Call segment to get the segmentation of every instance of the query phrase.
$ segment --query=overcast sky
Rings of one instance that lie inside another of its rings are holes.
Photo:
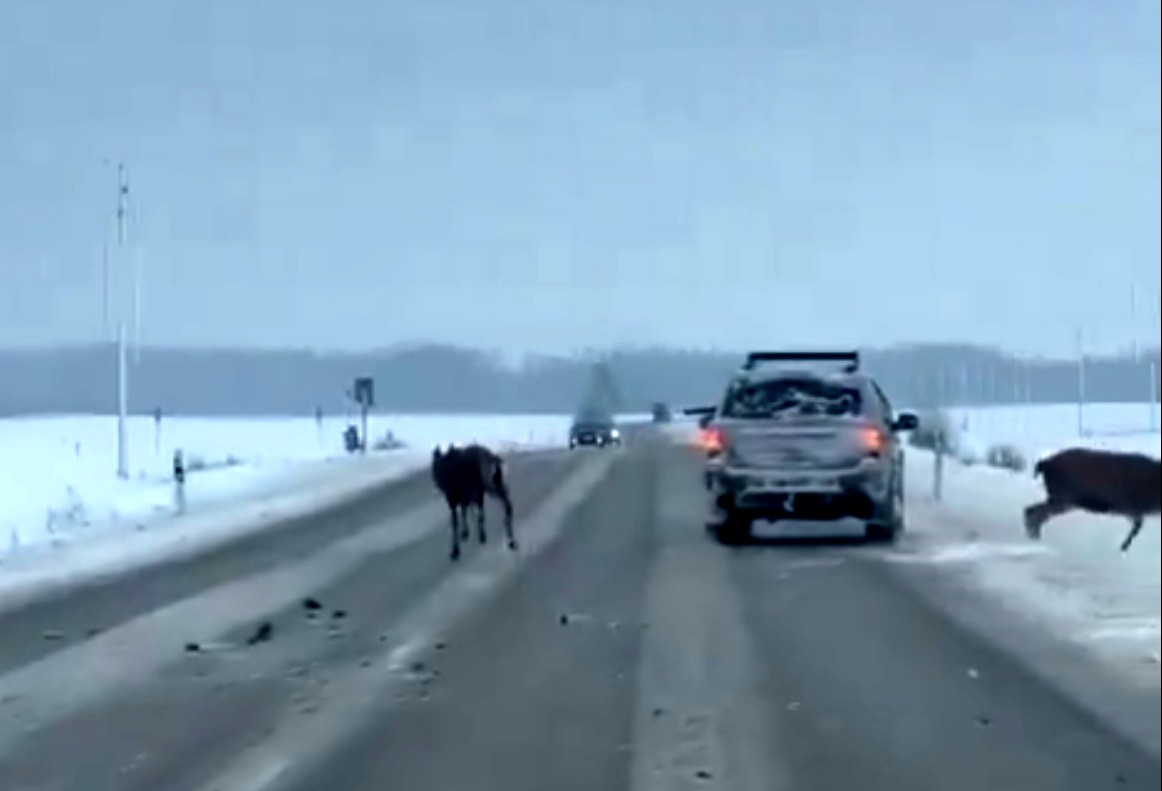
[[[1095,345],[1159,337],[1160,24],[1158,0],[325,0],[1,0],[0,5],[0,345],[28,345],[102,337],[102,242],[111,237],[117,183],[106,158],[128,162],[132,195],[128,245],[142,267],[143,338],[152,343],[368,347],[426,338],[524,350],[565,350],[627,342],[729,347],[969,340],[1046,353],[1069,352],[1079,323]],[[1138,287],[1136,321],[1129,315],[1132,284]]]

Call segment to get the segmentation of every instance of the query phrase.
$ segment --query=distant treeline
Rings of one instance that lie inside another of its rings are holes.
[[[158,407],[168,414],[312,415],[318,407],[330,415],[350,409],[346,394],[355,376],[374,376],[379,412],[567,413],[574,410],[590,377],[594,357],[536,356],[513,368],[488,351],[437,345],[419,345],[366,353],[319,353],[308,351],[144,349],[130,368],[130,410],[148,414]],[[1031,402],[1070,402],[1079,398],[1079,376],[1077,360],[1021,359],[993,349],[967,345],[914,345],[863,351],[864,367],[876,374],[894,402],[919,406]],[[108,345],[49,349],[0,351],[0,415],[39,413],[109,413],[116,410],[115,349]],[[739,366],[743,352],[714,352],[668,349],[618,349],[599,355],[608,365],[624,411],[647,411],[655,400],[679,406],[706,403],[719,397],[725,377]],[[1151,370],[1157,387],[1159,354],[1156,348],[1134,360],[1128,356],[1090,358],[1085,365],[1084,390],[1087,401],[1142,402],[1149,398]]]

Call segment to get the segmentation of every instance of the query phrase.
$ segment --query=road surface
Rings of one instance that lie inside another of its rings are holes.
[[[308,518],[209,555],[90,585],[0,616],[0,788],[10,791],[173,791],[438,789],[488,791],[710,789],[1061,790],[1158,789],[1158,697],[1125,688],[1050,641],[912,565],[883,562],[896,549],[836,543],[766,543],[729,550],[710,541],[702,525],[697,459],[660,439],[642,435],[623,450],[538,453],[510,461],[520,552],[506,551],[495,514],[486,546],[471,540],[460,563],[449,562],[446,516],[425,475],[395,483],[325,517]]]

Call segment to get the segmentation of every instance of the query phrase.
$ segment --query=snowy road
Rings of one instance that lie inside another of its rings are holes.
[[[465,789],[513,791],[551,789],[879,789],[929,791],[944,789],[1158,789],[1159,696],[1103,671],[1087,657],[1016,620],[929,565],[888,562],[909,550],[850,544],[769,544],[726,550],[703,531],[697,461],[676,446],[643,437],[621,453],[542,453],[516,458],[511,467],[522,552],[516,558],[503,549],[496,520],[488,546],[471,545],[459,565],[448,563],[445,516],[425,475],[399,481],[327,518],[310,518],[207,555],[84,587],[0,616],[0,789],[122,791]],[[265,621],[271,639],[246,644]]]

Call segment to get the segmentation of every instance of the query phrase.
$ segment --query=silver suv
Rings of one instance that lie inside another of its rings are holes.
[[[891,541],[904,529],[904,459],[898,433],[916,428],[917,416],[905,411],[894,417],[890,402],[873,378],[860,372],[857,352],[752,352],[740,372],[731,380],[723,399],[702,431],[707,461],[705,480],[710,498],[711,524],[720,541],[732,544],[748,539],[755,519],[833,520],[849,516],[865,521],[867,538]]]

